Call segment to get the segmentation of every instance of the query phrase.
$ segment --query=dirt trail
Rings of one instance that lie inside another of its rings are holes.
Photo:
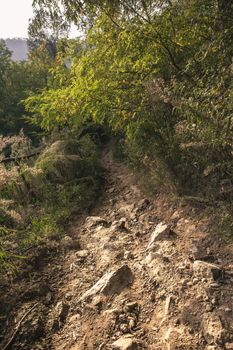
[[[113,160],[111,151],[106,149],[103,154],[103,163],[108,172],[106,191],[90,215],[79,218],[73,222],[63,241],[63,253],[56,257],[48,258],[40,270],[40,278],[24,294],[24,301],[16,309],[15,324],[37,302],[33,310],[24,320],[8,349],[102,350],[106,349],[132,350],[136,349],[164,350],[210,350],[233,349],[233,271],[232,248],[210,233],[208,223],[198,220],[190,208],[191,215],[187,216],[187,209],[167,203],[163,196],[152,198],[145,198],[134,177],[127,168]]]

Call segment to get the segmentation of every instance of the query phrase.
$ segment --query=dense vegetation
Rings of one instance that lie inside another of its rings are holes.
[[[93,120],[97,123],[110,126],[113,131],[122,133],[130,158],[150,168],[152,163],[156,163],[152,173],[157,169],[175,184],[178,191],[187,193],[196,192],[209,196],[208,183],[216,189],[210,193],[218,197],[221,187],[222,181],[231,178],[233,168],[232,159],[232,48],[233,7],[229,0],[151,1],[78,1],[62,1],[65,10],[64,21],[73,21],[82,27],[85,35],[82,41],[71,43],[69,52],[58,54],[57,59],[60,63],[52,70],[53,84],[49,86],[41,93],[28,98],[25,103],[27,110],[33,113],[34,122],[50,131],[57,126],[73,129],[77,128],[85,121]],[[52,17],[61,16],[56,2],[37,1],[37,20],[31,25],[38,29],[38,17],[43,21],[39,14],[51,13]],[[64,57],[72,57],[71,69],[64,69]]]
[[[31,53],[28,62],[13,62],[3,42],[0,46],[0,68],[1,72],[0,93],[0,116],[1,130],[6,134],[14,134],[22,127],[30,134],[40,131],[49,135],[65,130],[75,141],[83,128],[90,124],[100,125],[109,130],[118,141],[118,151],[132,164],[146,171],[153,184],[157,183],[179,195],[184,195],[214,204],[216,209],[223,212],[220,223],[229,227],[232,213],[233,137],[232,115],[233,111],[233,43],[233,6],[231,0],[132,0],[128,1],[120,0],[84,0],[80,1],[62,0],[59,6],[57,1],[34,0],[35,16],[29,28]],[[42,176],[48,197],[52,192],[58,168],[74,166],[66,159],[61,167],[61,158],[57,159],[56,165],[45,162],[39,158],[28,168],[21,164],[17,176],[27,184],[27,193],[32,193],[35,197],[27,199],[30,204],[40,191],[33,169],[53,169],[51,177]],[[100,188],[95,182],[101,171],[91,179],[88,174],[98,167],[90,151],[93,145],[88,143],[88,151],[79,167],[85,169],[81,177],[84,184],[94,184],[92,195]],[[61,184],[55,181],[60,190],[59,195],[71,198],[80,191],[80,182],[74,184],[69,177]],[[80,39],[67,40],[66,35],[71,23],[76,23],[82,34]],[[46,203],[57,202],[57,198],[40,198]],[[11,196],[8,188],[5,199],[9,200],[16,190],[11,188]],[[26,221],[31,231],[34,220]],[[18,197],[16,206],[22,205]],[[25,124],[25,120],[30,123],[30,128]],[[86,186],[80,197],[86,193]],[[52,214],[57,220],[59,215]]]

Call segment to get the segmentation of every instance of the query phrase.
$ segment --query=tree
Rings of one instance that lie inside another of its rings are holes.
[[[36,49],[42,45],[44,45],[52,59],[56,58],[57,50],[57,45],[58,41],[62,38],[67,38],[70,26],[66,20],[61,12],[60,7],[54,2],[54,8],[49,5],[48,8],[42,6],[38,7],[34,6],[34,16],[29,25],[28,30],[29,37],[28,41],[28,45],[31,51],[34,49]]]
[[[63,63],[53,71],[53,83],[39,95],[31,96],[26,102],[26,108],[34,113],[35,119],[44,129],[51,130],[55,125],[66,126],[74,129],[87,120],[91,119],[100,124],[108,124],[112,129],[124,133],[127,139],[134,142],[143,151],[139,152],[142,158],[149,153],[151,158],[160,157],[173,174],[180,179],[182,184],[194,181],[196,186],[201,177],[208,173],[218,182],[223,177],[233,173],[232,154],[232,96],[233,92],[232,77],[232,42],[230,38],[233,33],[231,20],[223,21],[228,12],[232,9],[228,1],[209,0],[151,1],[79,1],[63,0],[63,4],[67,21],[86,22],[87,31],[81,50],[68,53],[72,58],[71,70],[63,70]],[[49,5],[46,1],[36,0],[43,7]],[[54,6],[50,0],[49,6]]]
[[[14,134],[19,132],[22,127],[25,131],[30,133],[36,130],[34,125],[32,129],[25,120],[26,113],[22,101],[23,100],[33,93],[37,93],[47,86],[49,78],[49,71],[55,61],[51,58],[46,48],[42,45],[29,54],[29,59],[26,61],[15,62],[11,60],[11,53],[7,48],[4,42],[0,41],[0,126],[1,134]]]
[[[9,81],[9,74],[11,67],[12,62],[11,59],[11,53],[6,46],[5,42],[2,40],[0,40],[0,127],[1,131],[4,131],[7,122],[5,112],[6,105],[9,103],[9,99],[8,86],[10,82]]]

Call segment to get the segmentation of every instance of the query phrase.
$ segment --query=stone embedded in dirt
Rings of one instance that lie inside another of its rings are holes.
[[[154,244],[157,240],[166,239],[168,239],[172,234],[173,233],[170,227],[167,225],[163,223],[159,223],[156,227],[153,233],[152,234],[150,241],[148,245],[147,250],[149,250],[153,248]]]
[[[112,344],[112,349],[117,350],[137,350],[141,349],[139,342],[134,338],[130,335],[125,335],[127,336],[124,336],[119,339]]]
[[[77,252],[76,253],[75,255],[78,261],[83,261],[87,258],[89,254],[88,250],[81,250]]]
[[[48,326],[51,330],[56,331],[59,329],[66,319],[67,316],[69,311],[69,306],[68,304],[63,302],[64,301],[61,301],[57,303],[55,307],[52,311],[50,315],[50,318],[48,322]]]
[[[228,350],[232,350],[233,348],[233,343],[225,343],[225,349]]]
[[[95,226],[102,225],[100,224],[105,225],[108,223],[107,222],[104,218],[97,216],[90,216],[86,218],[85,223],[86,228],[90,228],[89,229]]]
[[[207,313],[203,315],[202,325],[203,335],[207,343],[208,344],[212,345],[217,344],[221,344],[223,339],[224,334],[224,330],[220,319],[216,314],[212,313]]]
[[[201,255],[200,249],[196,243],[197,242],[193,242],[190,248],[190,256],[195,260],[196,260],[200,259],[202,254]]]
[[[171,218],[173,220],[177,219],[177,221],[180,217],[181,213],[177,210],[175,210],[172,215]]]
[[[124,217],[119,220],[114,221],[111,226],[110,228],[110,232],[121,231],[128,231],[128,228],[126,226],[127,219]]]
[[[193,264],[193,270],[196,277],[203,278],[214,281],[219,280],[223,278],[224,271],[218,265],[205,262],[206,261],[196,260]]]
[[[110,194],[114,193],[116,189],[114,188],[116,187],[113,187],[109,188],[107,192]]]
[[[128,251],[125,251],[124,254],[124,260],[134,259],[134,254],[133,256],[132,252]]]
[[[131,269],[127,266],[129,265],[123,265],[123,266],[111,273],[108,279],[107,278],[107,282],[103,287],[101,291],[104,295],[109,295],[116,294],[120,293],[123,289],[133,283],[133,275]]]
[[[80,245],[78,241],[73,239],[73,238],[67,235],[66,236],[62,238],[60,242],[60,246],[65,250],[78,249],[80,248]]]
[[[80,301],[87,299],[99,293],[102,293],[107,296],[107,295],[111,295],[118,294],[125,288],[131,284],[132,284],[133,280],[133,275],[131,269],[127,266],[129,265],[123,265],[123,266],[112,272],[107,273],[90,289],[86,292],[84,294],[81,298]]]
[[[142,211],[144,210],[149,206],[150,202],[147,198],[140,200],[138,203],[136,211]]]
[[[137,313],[139,309],[139,304],[136,302],[128,302],[127,304],[126,302],[125,308],[127,312],[135,313],[135,312]]]
[[[107,316],[109,315],[114,317],[118,316],[121,312],[122,311],[117,308],[115,308],[113,309],[106,310],[102,313],[106,316]]]
[[[144,263],[147,265],[151,264],[153,261],[154,260],[159,257],[159,254],[158,253],[150,252],[146,257],[144,260]]]
[[[30,307],[28,303],[25,309],[25,304],[19,312],[19,313],[16,317],[20,320],[29,310],[29,313],[26,317],[24,321],[21,325],[19,329],[19,334],[18,334],[20,341],[21,344],[25,344],[30,347],[31,342],[33,342],[43,337],[45,330],[45,321],[47,312],[47,308],[42,304],[38,304],[30,313],[29,309],[30,311],[31,305]]]

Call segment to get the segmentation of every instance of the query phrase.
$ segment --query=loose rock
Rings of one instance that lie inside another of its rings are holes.
[[[209,280],[215,281],[223,278],[223,270],[217,265],[205,262],[206,261],[196,260],[193,264],[193,269],[195,276],[201,278],[205,278]]]
[[[78,261],[84,261],[88,256],[89,252],[86,250],[81,250],[77,252],[76,255]]]
[[[68,314],[69,310],[69,305],[65,303],[62,301],[61,301],[57,303],[55,307],[52,311],[50,315],[50,320],[49,318],[48,326],[50,329],[55,331],[59,329],[64,322]]]
[[[118,294],[125,288],[131,284],[132,284],[133,280],[133,275],[131,269],[127,266],[129,265],[123,265],[123,266],[116,270],[112,272],[107,273],[90,289],[82,296],[80,300],[84,300],[95,295],[99,293],[103,293],[105,295],[111,295]]]
[[[157,240],[166,239],[168,239],[170,235],[171,237],[172,232],[169,226],[165,224],[161,223],[157,225],[153,233],[152,234],[150,241],[148,245],[147,250],[149,250],[153,248],[154,244]]]
[[[86,218],[85,224],[86,228],[90,228],[95,226],[103,224],[104,225],[108,224],[107,223],[107,222],[104,218],[97,216],[90,216]]]
[[[140,200],[137,206],[137,211],[142,211],[144,210],[149,206],[150,202],[147,198]]]
[[[140,348],[140,346],[137,340],[136,339],[129,336],[124,336],[119,339],[112,344],[112,348],[115,350],[139,350]]]
[[[224,331],[220,318],[216,315],[212,313],[208,313],[204,315],[202,324],[203,332],[204,337],[207,343],[208,344],[212,345],[217,344],[221,344],[224,332]]]

